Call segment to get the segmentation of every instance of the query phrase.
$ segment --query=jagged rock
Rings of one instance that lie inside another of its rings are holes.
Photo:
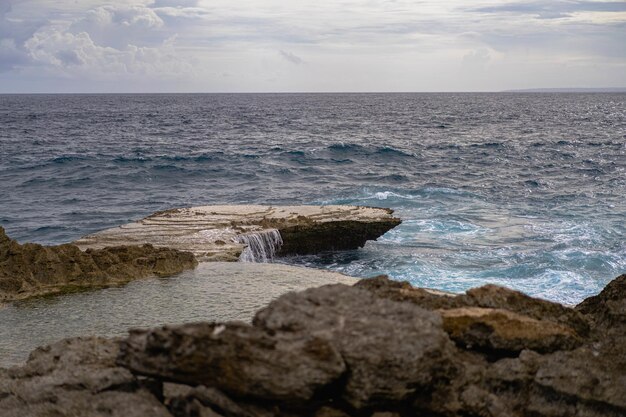
[[[368,291],[374,294],[378,297],[401,302],[410,302],[429,310],[455,308],[467,306],[465,299],[454,294],[441,291],[413,287],[409,282],[391,280],[387,275],[379,275],[379,276],[359,280],[354,286]]]
[[[343,411],[339,409],[327,406],[323,406],[325,407],[322,407],[316,411],[313,417],[350,417],[350,415]]]
[[[598,352],[585,346],[569,352],[560,352],[544,355],[529,351],[523,351],[519,358],[498,361],[489,368],[482,383],[491,396],[497,396],[501,404],[505,404],[508,411],[493,416],[522,416],[531,415],[541,417],[616,417],[626,415],[626,371],[624,358],[603,356]]]
[[[603,331],[610,328],[619,329],[622,333],[626,333],[626,274],[623,274],[610,282],[598,295],[590,297],[586,299],[576,307],[576,310],[584,314],[592,320],[595,327]]]
[[[165,248],[156,248],[150,245],[136,246],[120,246],[82,252],[77,246],[69,244],[48,247],[33,243],[20,244],[8,238],[0,226],[0,301],[6,301],[70,291],[82,288],[99,287],[123,284],[133,279],[150,276],[163,276],[175,274],[196,267],[197,263],[192,253]]]
[[[464,298],[469,306],[473,306],[489,308],[503,309],[539,320],[544,321],[551,321],[568,327],[573,329],[581,336],[586,336],[589,332],[589,324],[581,314],[574,309],[549,301],[531,297],[521,292],[494,285],[487,285],[468,290]]]
[[[578,316],[513,294],[512,308],[530,313],[471,305],[428,312],[414,303],[429,297],[378,279],[357,286],[331,285],[282,296],[257,313],[252,325],[234,322],[223,324],[200,323],[149,330],[134,330],[118,349],[117,341],[97,338],[67,340],[33,352],[26,366],[0,371],[0,413],[3,417],[40,416],[272,417],[425,416],[452,417],[617,417],[626,415],[626,335],[623,330],[622,297],[625,280],[621,275],[601,294],[585,301],[577,308],[595,324],[590,334],[582,337],[564,323],[577,323]],[[469,294],[456,297],[467,303],[501,303],[508,298],[508,290],[488,288],[474,298]],[[517,357],[481,354],[473,348],[513,352]],[[539,320],[529,315],[547,310],[550,320]],[[453,344],[444,328],[460,343]],[[469,339],[473,349],[464,349]]]
[[[128,370],[115,365],[118,348],[118,341],[92,337],[69,339],[33,351],[25,366],[0,372],[0,408],[3,417],[68,416],[101,417],[107,416],[124,417],[142,417],[147,415],[157,417],[170,417],[169,413],[153,394],[140,383]]]
[[[251,404],[240,402],[236,402],[220,391],[216,389],[200,385],[191,389],[184,395],[170,399],[169,403],[169,407],[172,413],[176,417],[216,416],[233,417],[273,417],[276,415],[272,410],[256,404]]]
[[[86,236],[74,242],[82,249],[122,245],[150,243],[158,247],[168,247],[191,252],[201,261],[237,261],[246,246],[244,236],[256,235],[262,238],[277,230],[282,238],[282,246],[271,249],[282,255],[314,253],[326,250],[355,249],[364,245],[367,240],[375,239],[400,223],[400,219],[393,217],[393,211],[389,209],[353,206],[274,206],[242,205],[238,206],[208,206],[174,209],[155,213],[139,221]]]
[[[570,350],[580,345],[582,341],[571,328],[549,321],[542,321],[501,309],[474,307],[466,307],[454,309],[439,310],[442,316],[444,329],[454,341],[466,348],[498,354],[516,354],[525,349],[530,349],[541,352],[552,352],[556,350]]]
[[[305,402],[310,400],[318,390],[336,381],[346,370],[344,362],[335,348],[328,341],[313,334],[273,334],[246,324],[233,322],[226,324],[200,323],[168,327],[152,330],[133,330],[122,344],[118,363],[129,368],[134,372],[173,381],[192,384],[202,384],[220,389],[236,397],[247,397],[277,400],[285,402]]]
[[[383,275],[372,278],[360,280],[355,286],[368,290],[379,297],[405,302],[410,302],[430,310],[436,310],[469,307],[480,307],[506,310],[538,320],[557,323],[573,329],[581,336],[586,336],[589,332],[589,324],[582,314],[571,308],[549,301],[531,297],[518,291],[494,285],[487,285],[468,290],[466,294],[455,295],[439,291],[413,287],[410,283],[390,280],[387,276]]]
[[[452,366],[453,345],[441,327],[441,318],[436,314],[409,303],[400,303],[379,298],[361,289],[338,284],[320,287],[282,296],[257,313],[253,324],[273,332],[299,334],[304,333],[327,339],[339,350],[349,370],[342,395],[345,400],[358,409],[391,402],[401,402],[407,400],[420,390],[427,391],[434,382],[447,376]]]

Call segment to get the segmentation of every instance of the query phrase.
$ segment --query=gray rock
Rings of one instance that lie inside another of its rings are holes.
[[[367,290],[378,297],[401,302],[409,302],[429,310],[433,310],[464,307],[469,305],[463,297],[453,294],[440,291],[413,287],[408,281],[396,281],[392,280],[386,275],[380,275],[378,276],[359,280],[354,286],[361,289]]]
[[[169,407],[175,417],[188,417],[205,415],[210,416],[214,415],[228,417],[272,417],[277,414],[270,409],[265,408],[257,404],[251,404],[240,401],[236,402],[217,389],[204,386],[198,386],[191,389],[184,395],[169,399]]]
[[[622,334],[626,334],[626,273],[612,280],[598,295],[586,299],[576,307],[576,310],[588,317],[594,324],[594,328],[603,332],[610,330],[617,330]]]
[[[162,417],[170,417],[169,412],[149,390],[145,388],[128,370],[115,366],[115,358],[118,352],[117,341],[94,337],[88,338],[67,339],[46,347],[34,350],[25,366],[0,371],[0,407],[3,417],[52,416],[69,416],[102,417],[106,416],[133,417],[147,416]]]
[[[441,327],[441,319],[438,314],[430,312],[410,303],[399,303],[379,298],[361,289],[338,284],[288,294],[279,298],[257,314],[254,320],[255,325],[274,332],[298,334],[304,332],[330,341],[340,352],[349,370],[342,397],[357,409],[385,403],[406,401],[420,390],[428,391],[434,381],[446,377],[452,367],[453,345]]]
[[[336,381],[346,370],[344,362],[338,352],[330,342],[313,334],[274,334],[246,324],[233,322],[225,324],[201,323],[167,327],[153,330],[132,330],[128,339],[122,343],[118,363],[137,373],[177,382],[216,387],[236,397],[248,397],[289,402],[305,402],[310,400],[318,390]]]

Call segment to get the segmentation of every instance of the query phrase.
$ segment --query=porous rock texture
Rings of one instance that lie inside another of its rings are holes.
[[[418,289],[380,277],[361,281],[354,286],[331,285],[283,295],[258,312],[252,323],[199,323],[131,331],[129,338],[119,341],[98,339],[74,339],[34,351],[25,367],[0,370],[0,409],[9,416],[117,416],[121,407],[129,415],[192,417],[273,417],[282,416],[337,417],[355,416],[380,417],[430,416],[439,417],[616,417],[626,415],[626,326],[625,321],[626,275],[611,282],[603,292],[572,308],[529,297],[494,285],[457,296]],[[445,322],[451,317],[463,324],[450,328]],[[542,336],[550,342],[537,342]],[[509,310],[504,300],[511,300]]]
[[[172,275],[195,267],[197,262],[191,253],[165,248],[157,248],[148,244],[140,246],[120,246],[82,251],[75,245],[69,244],[54,246],[44,246],[32,243],[20,244],[7,236],[4,229],[0,227],[0,301],[8,301],[43,295],[65,292],[83,288],[102,287],[123,284],[133,279],[151,276],[163,276]]]
[[[305,206],[219,205],[172,209],[155,213],[141,220],[86,236],[74,242],[82,249],[121,245],[149,243],[159,247],[168,247],[193,252],[200,261],[237,261],[246,245],[238,238],[242,235],[262,235],[278,230],[282,239],[282,245],[276,249],[278,255],[317,253],[323,251],[355,249],[361,247],[369,240],[375,239],[399,224],[401,220],[393,216],[393,209],[338,205],[318,206]]]

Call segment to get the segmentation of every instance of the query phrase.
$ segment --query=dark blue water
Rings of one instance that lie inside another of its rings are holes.
[[[598,291],[611,279],[626,270],[626,94],[331,94],[243,95],[100,95],[0,96],[0,223],[17,240],[53,244],[73,240],[85,234],[143,217],[157,210],[179,206],[231,203],[312,204],[357,204],[393,207],[405,223],[361,250],[289,259],[285,262],[318,266],[362,277],[383,272],[418,285],[457,291],[489,281],[570,304]]]

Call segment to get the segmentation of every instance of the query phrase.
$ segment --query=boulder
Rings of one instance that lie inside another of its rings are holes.
[[[358,288],[337,284],[287,294],[279,298],[257,313],[254,320],[255,326],[277,333],[308,334],[328,340],[337,348],[344,360],[349,371],[345,377],[342,398],[355,408],[360,409],[381,404],[407,401],[420,391],[429,391],[435,382],[447,378],[453,367],[454,346],[443,330],[440,316],[410,303],[401,303],[379,298],[364,290]]]
[[[516,355],[524,349],[530,349],[541,352],[552,352],[558,350],[570,350],[580,345],[582,340],[573,329],[550,321],[542,321],[501,309],[473,307],[464,307],[455,309],[439,310],[442,316],[444,329],[456,343],[466,348],[486,352],[497,355]]]
[[[170,417],[171,415],[155,395],[127,369],[115,366],[115,361],[118,351],[118,341],[93,337],[69,339],[33,351],[27,363],[22,367],[0,371],[0,409],[3,417],[68,416],[101,417],[109,416],[122,417],[142,417],[147,415],[157,417]]]
[[[177,326],[168,326],[153,330],[133,330],[121,346],[118,363],[136,373],[170,381],[215,387],[235,397],[249,397],[293,403],[310,401],[319,390],[335,382],[346,370],[345,364],[338,352],[330,342],[313,334],[275,334],[242,323],[232,322],[227,324],[199,323]]]
[[[409,302],[429,310],[433,310],[462,307],[467,305],[465,299],[454,294],[441,291],[414,287],[408,281],[398,281],[392,280],[386,275],[381,275],[370,278],[360,279],[354,286],[361,289],[367,290],[378,297],[400,302]]]

